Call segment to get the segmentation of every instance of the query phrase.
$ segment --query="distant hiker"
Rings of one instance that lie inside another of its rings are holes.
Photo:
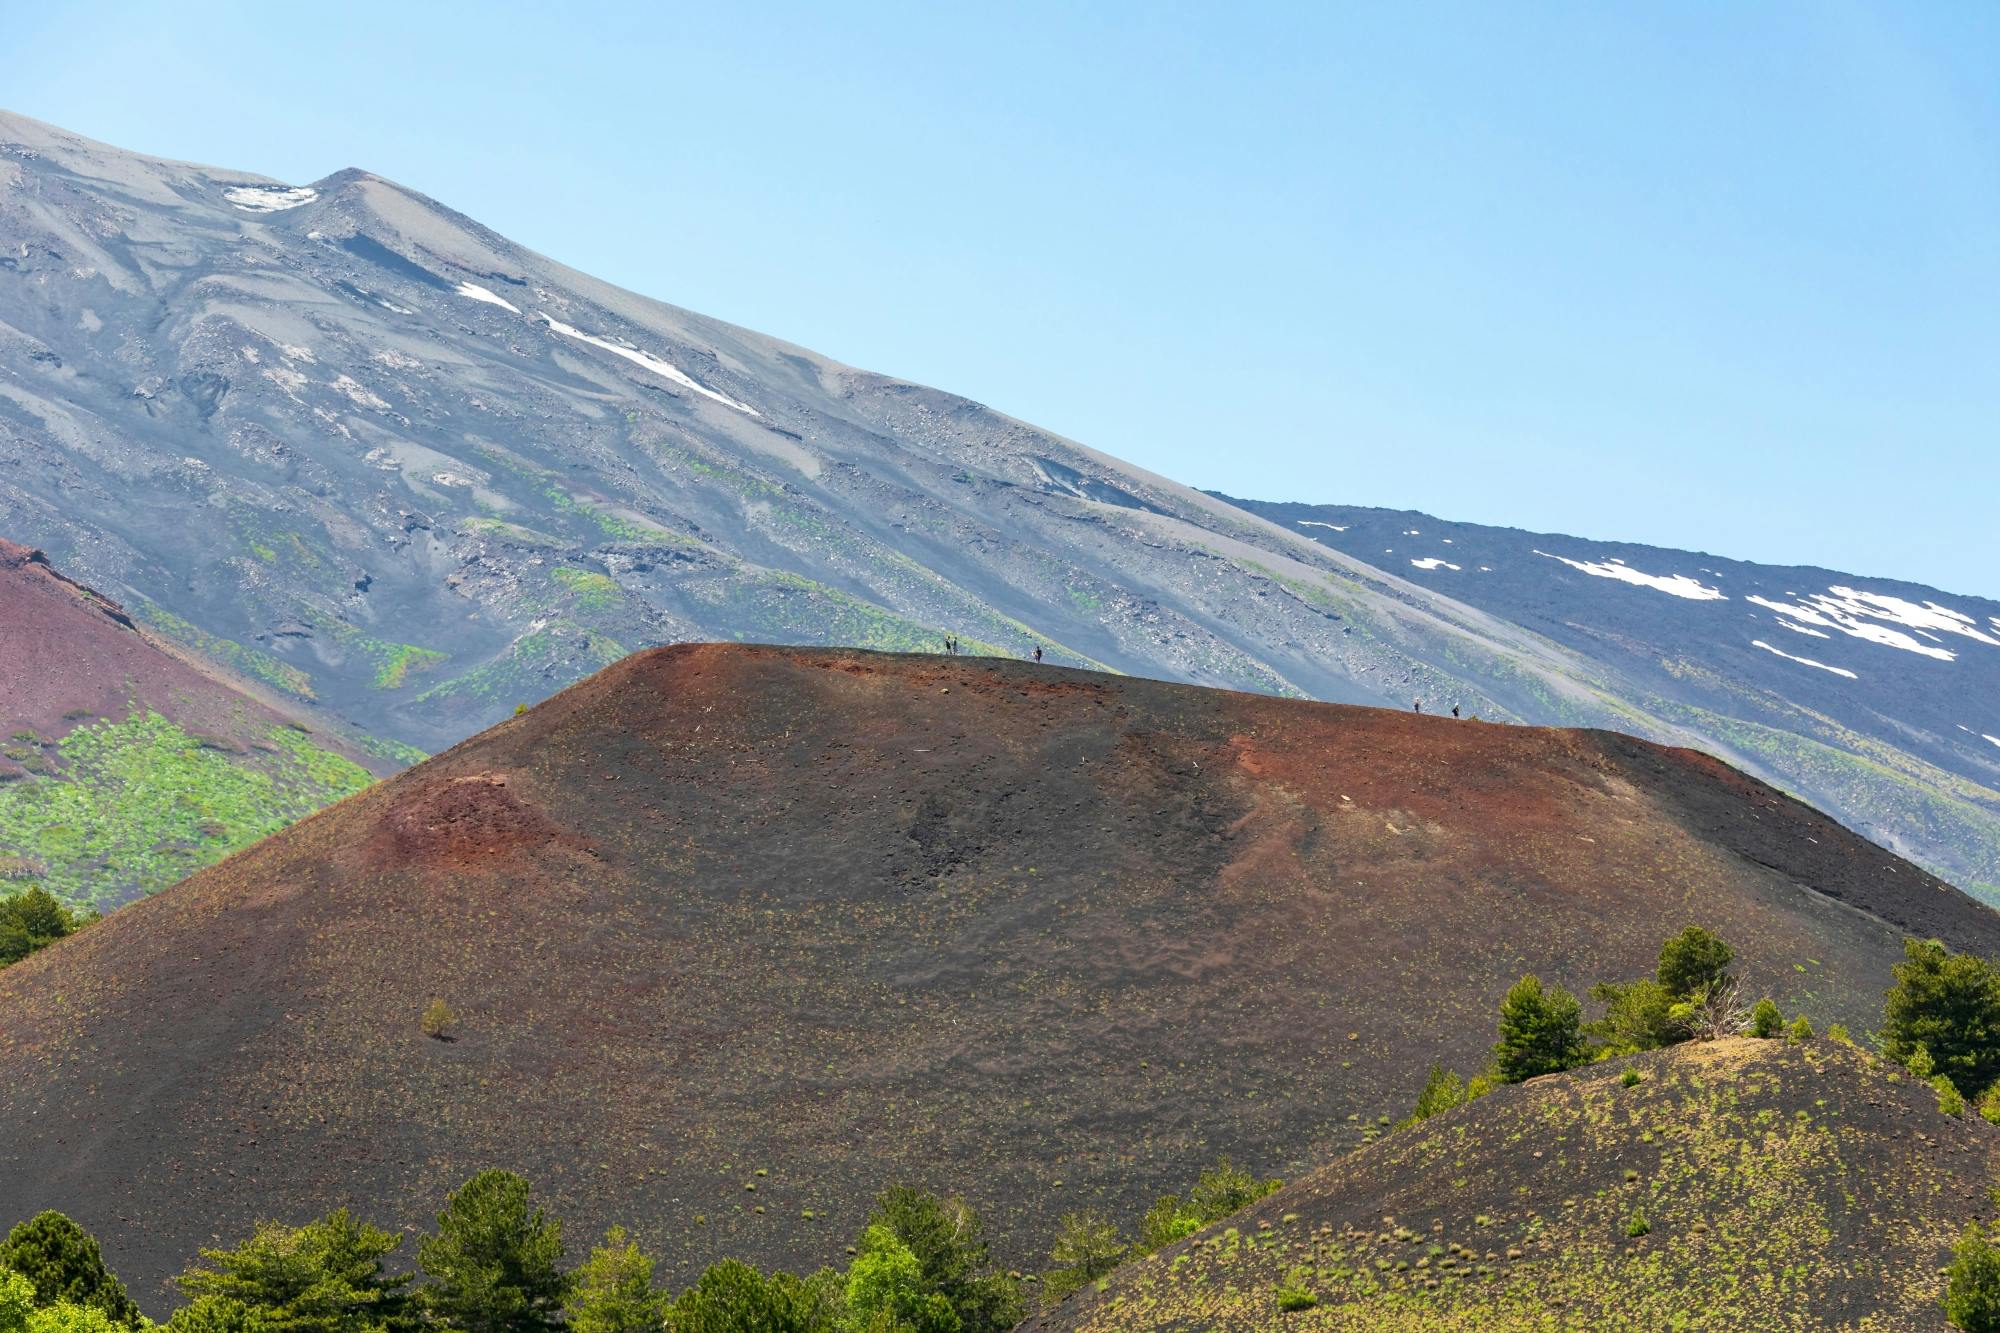
[[[1413,701],[1413,710],[1420,715],[1422,710],[1421,700],[1417,699]]]
[[[953,653],[953,643],[951,637],[947,635],[943,637],[944,650],[949,655]]]
[[[1040,663],[1043,658],[1043,653],[1041,647],[1037,646],[1033,650],[1032,656],[1035,663]]]
[[[1451,713],[1454,718],[1458,718],[1461,716],[1460,711],[1460,706],[1456,703],[1452,706]]]

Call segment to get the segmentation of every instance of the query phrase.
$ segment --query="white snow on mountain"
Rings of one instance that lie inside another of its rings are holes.
[[[553,332],[603,349],[634,363],[651,372],[716,401],[752,416],[762,415],[753,408],[702,385],[670,363],[643,351],[622,345],[585,332],[556,319],[543,312],[539,316]]]
[[[1416,568],[1429,571],[1438,569],[1440,567],[1454,571],[1459,571],[1461,566],[1450,563],[1438,557],[1431,557],[1420,559],[1413,559],[1409,562]]]
[[[316,201],[318,197],[317,191],[308,187],[258,186],[227,187],[223,192],[224,198],[237,208],[243,211],[265,213],[289,210]]]
[[[1839,585],[1824,594],[1816,594],[1788,603],[1757,596],[1748,597],[1749,601],[1823,629],[1836,630],[1849,636],[1946,661],[1955,661],[1958,653],[1943,646],[1935,631],[1949,633],[2000,648],[2000,640],[1982,630],[1972,618],[1933,602],[1919,604],[1884,594],[1867,593]],[[1932,640],[1929,644],[1893,625],[1902,625]]]
[[[1858,679],[1856,673],[1850,670],[1830,665],[1808,658],[1795,656],[1785,652],[1761,640],[1753,640],[1751,645],[1791,661],[1806,665],[1850,679]]]
[[[518,307],[492,291],[482,286],[462,281],[457,287],[457,294],[473,300],[501,307],[516,314],[522,313]]]
[[[1726,595],[1686,575],[1652,575],[1629,567],[1621,560],[1615,558],[1604,562],[1583,562],[1538,550],[1534,554],[1557,560],[1581,572],[1650,588],[1690,600],[1727,600]]]
[[[1777,622],[1780,626],[1794,632],[1822,639],[1828,639],[1832,637],[1824,631],[1799,624],[1780,616]]]
[[[1344,532],[1348,530],[1347,526],[1312,520],[1297,520],[1298,526],[1320,527],[1329,529],[1336,532]]]

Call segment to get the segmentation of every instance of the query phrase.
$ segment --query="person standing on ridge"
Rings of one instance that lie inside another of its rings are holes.
[[[1033,648],[1032,658],[1037,663],[1041,663],[1043,656],[1042,648],[1038,645]]]
[[[1460,711],[1460,705],[1456,703],[1452,706],[1451,713],[1454,718],[1458,718],[1461,716]]]
[[[1420,697],[1419,699],[1413,700],[1413,711],[1421,715],[1422,707]]]

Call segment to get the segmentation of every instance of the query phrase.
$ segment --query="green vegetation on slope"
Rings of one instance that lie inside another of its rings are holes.
[[[0,787],[0,845],[10,849],[14,874],[33,877],[66,904],[109,907],[140,893],[155,891],[369,784],[373,777],[352,761],[316,745],[292,726],[271,726],[259,737],[251,754],[235,753],[228,743],[195,736],[154,711],[77,727],[50,749],[48,772]]]
[[[418,1275],[396,1272],[390,1262],[405,1238],[357,1220],[344,1207],[298,1227],[267,1221],[236,1246],[209,1248],[175,1282],[187,1301],[163,1327],[175,1333],[423,1333],[791,1333],[1006,1333],[1023,1313],[1019,1279],[994,1271],[978,1217],[963,1202],[900,1186],[881,1193],[844,1271],[828,1268],[802,1280],[727,1260],[713,1265],[678,1296],[656,1284],[653,1260],[615,1226],[579,1267],[567,1269],[562,1224],[534,1204],[527,1181],[510,1172],[486,1169],[448,1196],[434,1231],[415,1246]],[[106,1333],[153,1328],[105,1266],[96,1241],[61,1213],[45,1212],[16,1226],[0,1250],[0,1333]]]
[[[300,698],[310,700],[316,697],[310,676],[304,671],[268,653],[210,634],[153,602],[140,597],[134,604],[132,613],[150,627],[213,661]]]

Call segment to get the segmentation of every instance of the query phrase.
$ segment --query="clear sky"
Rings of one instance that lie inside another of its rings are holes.
[[[1416,507],[1453,518],[1685,546],[1753,560],[1811,563],[2000,597],[2000,3],[1803,3],[909,4],[643,3],[69,3],[10,7],[0,39],[0,105],[122,146],[307,182],[351,164],[416,187],[527,245],[637,291],[796,341],[853,364],[950,389],[1189,483],[1256,497]]]

